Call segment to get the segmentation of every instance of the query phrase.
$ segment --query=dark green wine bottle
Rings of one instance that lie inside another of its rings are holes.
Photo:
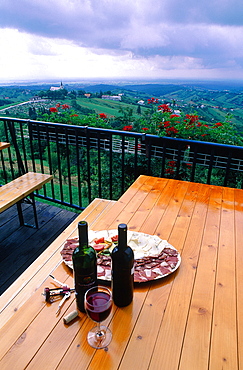
[[[89,245],[88,240],[88,225],[86,221],[82,221],[78,223],[79,246],[74,250],[72,258],[73,262],[74,278],[76,299],[77,307],[81,312],[85,312],[84,303],[84,296],[87,290],[97,285],[97,259],[95,250]]]
[[[119,307],[123,307],[128,305],[132,302],[133,298],[134,278],[134,255],[133,251],[127,244],[127,224],[120,224],[118,227],[118,244],[113,250],[111,255],[112,261],[112,294],[114,303]]]

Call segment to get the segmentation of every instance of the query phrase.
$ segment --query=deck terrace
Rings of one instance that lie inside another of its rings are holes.
[[[44,203],[40,202],[36,202],[39,225],[39,229],[30,228],[25,226],[20,226],[18,216],[16,205],[13,206],[7,210],[0,214],[0,250],[1,256],[0,261],[1,265],[0,270],[0,296],[24,271],[50,244],[78,215],[77,213]],[[31,205],[23,204],[24,216],[28,223],[33,223],[33,210]]]

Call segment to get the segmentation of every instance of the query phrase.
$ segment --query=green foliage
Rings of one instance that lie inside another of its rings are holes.
[[[237,131],[235,125],[232,124],[231,119],[231,115],[227,115],[225,121],[223,122],[210,123],[210,124],[200,121],[198,114],[186,114],[182,112],[174,114],[171,108],[167,105],[164,104],[159,106],[157,111],[152,114],[150,122],[144,130],[148,133],[171,137],[193,140],[212,142],[233,145],[242,145],[243,141],[241,136]]]
[[[115,116],[110,116],[104,113],[90,113],[94,111],[87,108],[83,108],[76,101],[72,101],[72,109],[61,109],[60,103],[58,108],[50,108],[50,112],[39,115],[39,119],[53,122],[78,125],[84,126],[84,125],[109,129],[115,129],[147,133],[162,136],[167,136],[192,140],[207,141],[225,144],[238,145],[242,145],[242,138],[232,121],[232,114],[226,114],[224,121],[216,122],[206,122],[200,119],[197,112],[187,113],[182,111],[174,110],[174,105],[164,104],[159,105],[159,99],[149,98],[150,106],[142,111],[136,112],[132,106],[120,106]],[[96,97],[95,102],[99,101]]]
[[[49,90],[44,91],[42,90],[39,92],[38,93],[39,96],[43,98],[44,97],[53,100],[64,100],[68,93],[68,90],[64,88],[62,89],[53,91]]]

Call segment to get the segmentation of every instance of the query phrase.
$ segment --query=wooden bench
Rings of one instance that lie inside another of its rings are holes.
[[[36,210],[34,196],[34,191],[41,189],[43,185],[52,180],[54,176],[45,174],[32,172],[29,172],[25,174],[4,185],[0,187],[0,213],[2,212],[11,206],[17,203],[18,214],[21,226],[24,225],[38,228],[38,223]],[[21,201],[29,196],[30,197],[30,201],[33,207],[35,221],[35,225],[29,225],[24,222],[21,204]]]
[[[10,145],[10,143],[6,142],[0,142],[0,150],[2,150],[9,147]]]

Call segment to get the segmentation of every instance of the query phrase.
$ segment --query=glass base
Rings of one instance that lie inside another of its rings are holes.
[[[100,328],[97,326],[93,328],[89,331],[87,336],[87,340],[90,346],[94,348],[99,349],[107,347],[111,341],[112,337],[112,333],[111,333],[110,329],[105,326],[101,325]]]

